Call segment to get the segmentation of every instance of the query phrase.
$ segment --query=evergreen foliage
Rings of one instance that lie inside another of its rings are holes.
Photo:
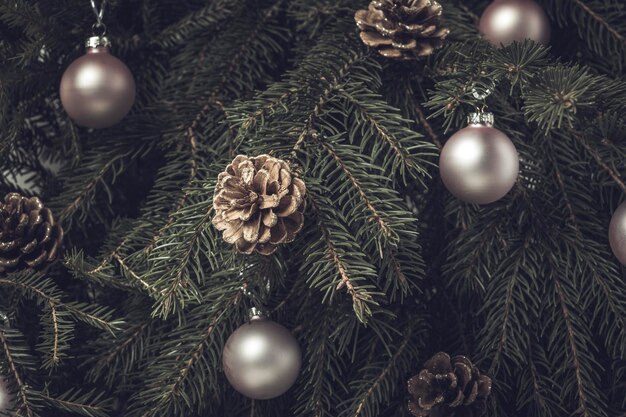
[[[495,383],[488,416],[529,417],[624,417],[626,412],[626,288],[624,271],[609,250],[607,231],[610,216],[626,194],[626,6],[619,0],[542,0],[554,30],[550,48],[527,41],[496,49],[479,37],[476,24],[487,0],[442,1],[445,25],[452,31],[444,47],[422,62],[389,62],[361,44],[353,19],[354,11],[367,6],[367,0],[110,0],[105,18],[115,54],[128,64],[136,78],[138,95],[132,113],[113,128],[93,131],[75,126],[61,108],[57,87],[64,69],[79,56],[94,19],[88,0],[0,0],[0,192],[37,193],[67,230],[65,258],[45,270],[0,275],[0,310],[8,313],[11,325],[0,330],[0,371],[15,393],[19,416],[157,417],[210,416],[386,417],[407,415],[405,383],[435,351],[468,355]],[[238,153],[252,155],[267,153],[289,161],[308,186],[304,228],[297,239],[270,257],[237,255],[212,225],[212,199],[217,176]],[[448,135],[464,126],[466,114],[485,105],[496,115],[496,126],[513,140],[521,156],[521,175],[514,189],[502,201],[483,207],[464,204],[445,191],[437,174],[437,154]],[[304,350],[301,376],[288,394],[267,402],[246,400],[228,385],[221,370],[221,350],[227,338],[246,318],[250,306],[263,306],[272,319],[291,329]],[[471,89],[494,89],[484,102],[475,98]],[[19,175],[27,178],[28,186],[14,180]]]

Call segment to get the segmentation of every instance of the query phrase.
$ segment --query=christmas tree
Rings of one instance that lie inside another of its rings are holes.
[[[0,416],[172,417],[247,416],[384,417],[399,416],[624,417],[626,412],[626,279],[619,259],[626,263],[626,210],[618,210],[626,191],[626,5],[622,0],[477,0],[277,0],[0,0]],[[264,363],[241,357],[266,349]]]

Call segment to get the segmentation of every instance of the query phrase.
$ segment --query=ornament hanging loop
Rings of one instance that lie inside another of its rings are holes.
[[[481,79],[474,82],[471,91],[472,95],[475,99],[483,101],[492,94],[495,89],[496,85],[493,79],[485,77],[481,77]]]
[[[489,85],[485,85],[485,83],[475,83],[472,87],[471,93],[473,97],[477,100],[481,101],[481,104],[475,106],[476,110],[476,113],[485,113],[487,108],[486,101],[485,103],[486,98],[490,96],[495,89],[495,85],[493,81],[489,81]]]
[[[480,100],[485,100],[492,92],[492,88],[486,87],[479,87],[476,86],[472,87],[472,95],[475,99]]]
[[[105,24],[100,22],[97,22],[92,25],[92,32],[93,36],[98,37],[103,37],[106,35],[107,29]]]
[[[96,18],[96,22],[92,26],[92,33],[94,37],[104,37],[107,31],[106,26],[103,21],[104,14],[107,2],[107,0],[103,0],[99,9],[96,4],[96,0],[90,0],[91,7],[94,14]]]

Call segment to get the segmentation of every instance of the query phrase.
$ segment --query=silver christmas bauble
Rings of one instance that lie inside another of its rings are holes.
[[[274,398],[283,394],[294,384],[299,374],[301,366],[301,350],[295,338],[286,328],[274,322],[259,316],[254,316],[249,322],[239,327],[229,338],[223,350],[223,366],[227,379],[236,390],[249,398],[261,400]]]
[[[481,16],[479,26],[480,31],[494,46],[507,45],[515,41],[522,41],[525,39],[530,39],[545,45],[549,42],[551,30],[549,21],[543,9],[537,3],[532,0],[495,0],[486,9]]]
[[[609,240],[611,248],[614,254],[618,259],[621,264],[626,265],[626,201],[617,208],[612,217],[609,227]]]
[[[91,128],[104,128],[112,126],[124,118],[130,110],[134,102],[135,96],[135,82],[133,76],[128,68],[122,61],[110,54],[107,39],[100,37],[94,37],[89,39],[86,54],[74,61],[63,74],[60,86],[60,95],[63,106],[70,117],[79,125]]]
[[[0,413],[6,413],[13,409],[14,404],[12,395],[9,390],[5,379],[0,375]]]
[[[441,152],[439,165],[441,177],[447,189],[458,198],[466,202],[478,204],[487,204],[497,201],[508,193],[515,183],[519,172],[519,157],[515,146],[505,134],[491,126],[492,119],[484,121],[482,116],[491,114],[476,113],[471,116],[476,122],[462,129],[449,138]]]

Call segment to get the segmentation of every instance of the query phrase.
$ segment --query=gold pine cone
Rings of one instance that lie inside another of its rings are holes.
[[[279,244],[291,242],[302,228],[304,223],[303,211],[306,188],[302,180],[293,175],[287,162],[267,155],[252,157],[238,155],[218,177],[213,203],[216,213],[212,221],[218,230],[222,231],[224,240],[234,245],[238,252],[249,254],[255,251],[264,255],[274,254]]]
[[[0,206],[0,273],[10,272],[23,268],[36,268],[54,260],[60,254],[64,233],[60,225],[56,224],[50,210],[44,206],[40,199],[36,197],[27,198],[17,193],[11,193],[6,195]]]
[[[355,14],[355,20],[360,30],[360,37],[365,44],[378,50],[379,54],[389,58],[401,60],[410,60],[430,55],[437,48],[441,47],[450,30],[440,25],[440,17],[442,13],[442,7],[436,0],[372,0],[367,10],[358,10]]]

